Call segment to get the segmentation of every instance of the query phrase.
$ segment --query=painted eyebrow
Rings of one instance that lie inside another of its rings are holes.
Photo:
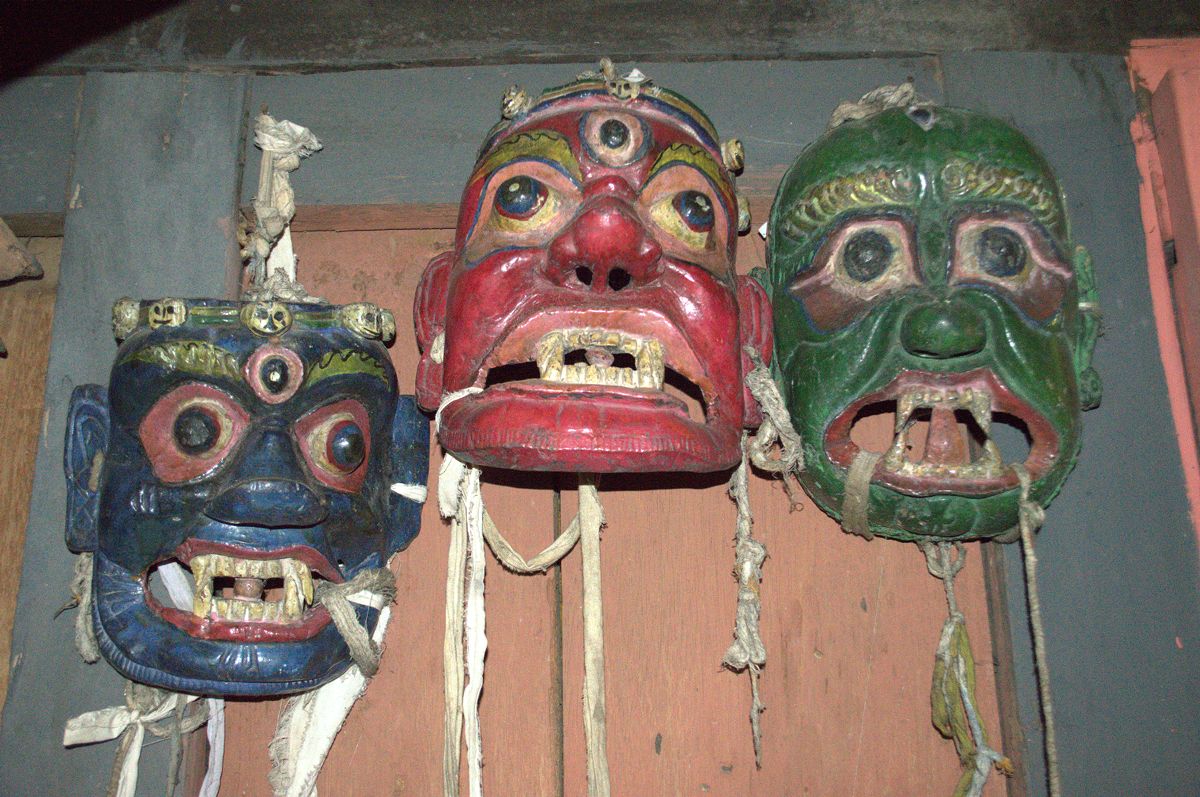
[[[848,211],[911,205],[918,197],[917,182],[906,168],[892,169],[881,167],[838,177],[812,187],[801,197],[782,210],[780,219],[783,232],[795,239],[800,239],[823,228],[840,215]]]
[[[681,142],[675,142],[664,149],[649,170],[646,180],[647,184],[660,172],[672,164],[680,163],[692,166],[706,175],[715,187],[726,195],[727,200],[733,200],[726,182],[722,177],[720,165],[704,149]]]
[[[238,382],[244,381],[235,353],[207,341],[189,340],[176,340],[152,345],[139,349],[121,360],[118,365],[134,362],[142,362],[185,373],[214,378],[223,378]]]
[[[504,164],[519,159],[535,159],[559,166],[578,184],[582,182],[582,173],[580,165],[565,136],[555,131],[542,130],[524,132],[510,138],[502,143],[479,163],[469,182],[473,182],[483,176],[491,173]]]
[[[994,199],[1007,200],[1027,208],[1031,214],[1051,231],[1052,235],[1065,237],[1066,221],[1062,214],[1055,190],[1039,176],[1014,169],[983,162],[955,159],[946,164],[939,176],[942,188],[951,198],[983,200]]]
[[[365,352],[351,348],[326,353],[308,368],[303,387],[308,388],[320,381],[337,376],[349,374],[362,374],[379,378],[383,382],[388,383],[386,368],[376,358]]]

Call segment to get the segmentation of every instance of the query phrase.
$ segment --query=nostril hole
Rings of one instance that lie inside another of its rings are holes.
[[[927,131],[932,128],[936,118],[933,112],[929,108],[921,106],[913,106],[907,112],[910,119],[923,129]]]
[[[615,268],[610,271],[607,278],[607,283],[610,289],[614,291],[619,291],[629,285],[631,281],[631,276],[629,272],[623,269]]]
[[[585,266],[580,266],[575,269],[575,274],[580,283],[587,285],[591,285],[593,281],[593,270]]]

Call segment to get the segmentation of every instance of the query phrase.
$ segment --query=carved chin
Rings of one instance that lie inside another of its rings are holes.
[[[851,438],[854,427],[874,416],[887,416],[892,421],[892,441],[882,453],[871,482],[911,496],[943,494],[986,496],[1016,488],[1019,480],[1010,465],[1023,464],[1034,482],[1044,476],[1059,456],[1059,437],[1047,419],[1001,383],[990,370],[982,369],[960,374],[940,374],[912,371],[903,372],[884,389],[858,398],[829,424],[825,436],[825,453],[835,465],[848,469],[861,447]],[[994,437],[1001,425],[1010,427],[1009,435],[1024,436],[1028,450],[1024,456],[1006,457]]]
[[[739,428],[721,417],[711,383],[689,345],[674,328],[606,323],[602,326],[564,324],[562,319],[544,329],[529,325],[512,333],[499,345],[477,375],[476,384],[482,391],[449,404],[441,416],[440,439],[445,447],[477,465],[518,469],[591,472],[710,471],[732,466],[738,461]]]
[[[165,606],[157,601],[149,589],[145,591],[147,603],[163,619],[195,638],[243,643],[262,642],[295,642],[311,638],[329,624],[331,618],[325,608],[314,604],[314,579],[342,580],[337,570],[314,549],[300,546],[266,552],[204,541],[188,540],[172,556],[192,577],[193,605],[190,612]]]

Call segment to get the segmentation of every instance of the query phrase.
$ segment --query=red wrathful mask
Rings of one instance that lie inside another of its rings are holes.
[[[417,401],[429,411],[438,408],[446,396],[475,388],[443,407],[438,438],[447,450],[471,464],[515,469],[590,472],[715,471],[739,462],[741,429],[759,422],[757,409],[743,386],[746,344],[770,357],[771,313],[762,288],[733,271],[739,212],[734,180],[710,122],[693,104],[668,91],[590,76],[522,103],[487,139],[462,196],[454,248],[428,264],[415,300],[416,331],[422,355],[417,378]]]

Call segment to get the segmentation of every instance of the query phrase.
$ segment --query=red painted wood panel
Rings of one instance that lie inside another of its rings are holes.
[[[1197,417],[1200,412],[1200,112],[1200,38],[1133,41],[1128,59],[1132,87],[1138,99],[1139,112],[1130,125],[1141,180],[1139,191],[1155,320],[1193,521],[1200,538],[1200,455],[1198,451]],[[1175,260],[1168,263],[1168,250]]]
[[[1200,313],[1193,312],[1200,307],[1200,120],[1196,117],[1200,106],[1200,65],[1169,71],[1153,94],[1151,105],[1159,157],[1162,165],[1162,188],[1170,216],[1175,262],[1170,268],[1171,289],[1177,313],[1175,319],[1184,357],[1184,365],[1193,409],[1200,406]]]
[[[763,674],[765,767],[755,772],[748,724],[749,680],[719,666],[731,637],[736,584],[731,574],[735,510],[721,476],[607,477],[600,486],[608,521],[602,544],[606,629],[609,756],[615,795],[950,795],[960,769],[952,746],[930,724],[928,695],[934,650],[946,611],[941,585],[927,574],[921,554],[912,545],[847,537],[807,500],[793,513],[779,485],[756,476],[750,481],[758,535],[770,549],[763,589],[763,633],[771,657]],[[487,601],[489,646],[483,708],[486,795],[559,795],[560,770],[566,796],[585,793],[584,747],[580,711],[582,673],[579,550],[563,562],[560,631],[557,575],[516,576],[489,558]],[[330,795],[434,795],[441,792],[441,657],[447,527],[427,505],[421,537],[398,559],[400,592],[381,671],[344,727],[318,785]],[[449,244],[449,231],[302,233],[296,239],[302,277],[310,291],[337,301],[371,299],[394,309],[400,334],[392,355],[409,385],[416,354],[411,338],[411,296],[427,256]],[[485,497],[496,522],[526,555],[540,549],[552,536],[552,481],[496,472],[485,486]],[[268,795],[266,748],[279,707],[278,700],[230,704],[224,794]],[[979,546],[970,545],[970,562],[959,578],[958,592],[975,643],[982,713],[994,737],[999,735]],[[743,267],[762,262],[762,241],[744,239]],[[573,477],[562,477],[564,518],[574,513]],[[997,777],[985,794],[998,797],[1005,787]],[[436,486],[437,455],[431,465],[431,496]]]
[[[756,537],[769,548],[762,587],[762,635],[769,654],[762,676],[764,768],[755,770],[748,716],[750,697],[748,676],[723,669],[719,663],[732,637],[737,582],[732,575],[735,510],[721,474],[705,478],[628,476],[601,480],[600,495],[608,523],[602,545],[608,712],[608,751],[614,795],[812,795],[816,797],[951,795],[960,771],[954,748],[931,726],[929,696],[934,652],[947,611],[941,583],[929,576],[916,545],[847,536],[805,496],[794,512],[780,484],[753,475],[750,486]],[[563,562],[564,626],[565,794],[578,796],[587,792],[581,710],[582,658],[581,578],[578,551]],[[986,725],[998,745],[999,730],[979,545],[973,543],[956,587],[979,665],[979,698]],[[741,272],[762,264],[763,242],[756,236],[741,239]],[[881,416],[874,436],[885,449],[892,421]],[[994,777],[984,795],[1004,794],[1003,778]],[[564,494],[564,515],[574,511],[574,494]]]

